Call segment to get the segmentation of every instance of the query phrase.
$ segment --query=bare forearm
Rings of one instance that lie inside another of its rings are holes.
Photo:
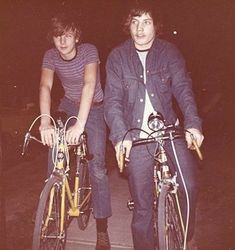
[[[40,88],[39,97],[40,113],[43,114],[45,114],[50,115],[51,101],[51,92],[49,87],[45,86],[41,86]],[[41,121],[47,121],[50,119],[47,117],[42,117]]]
[[[82,126],[85,127],[85,126],[88,116],[91,106],[94,94],[95,88],[94,90],[93,84],[86,84],[88,85],[84,85],[82,92],[81,98],[79,111],[78,116]]]

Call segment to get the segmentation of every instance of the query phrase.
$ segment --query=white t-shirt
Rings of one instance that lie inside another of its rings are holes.
[[[151,103],[147,89],[146,88],[145,95],[145,102],[144,113],[143,120],[141,128],[142,129],[149,133],[150,133],[153,131],[148,128],[148,123],[147,125],[149,115],[154,112],[154,109]],[[139,56],[141,62],[144,70],[144,82],[146,85],[146,59],[148,52],[149,51],[138,51],[137,49],[137,52]],[[145,138],[149,136],[145,133],[141,131],[140,134],[140,138]]]

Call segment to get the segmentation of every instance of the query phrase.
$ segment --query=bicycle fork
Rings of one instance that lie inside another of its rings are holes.
[[[185,225],[184,223],[181,209],[178,194],[178,187],[179,185],[176,180],[177,176],[177,172],[173,175],[170,174],[170,170],[168,165],[167,162],[167,156],[165,150],[161,144],[160,146],[160,151],[158,156],[157,157],[157,161],[159,165],[159,170],[156,169],[155,177],[156,175],[157,179],[155,183],[159,183],[158,184],[155,189],[159,191],[157,192],[161,192],[161,186],[164,185],[168,185],[170,189],[171,187],[170,193],[174,194],[176,203],[176,207],[179,217],[181,227],[182,231],[184,237],[183,242],[185,242],[186,233],[185,229]],[[184,250],[185,250],[185,243],[184,245]]]
[[[66,185],[62,184],[61,188],[61,194],[60,213],[59,230],[59,237],[61,240],[64,236],[64,227],[65,209],[65,186]],[[53,186],[50,192],[49,200],[49,204],[48,209],[47,216],[46,216],[44,224],[43,223],[42,234],[47,229],[50,222],[48,221],[55,219],[53,218],[52,217],[53,213],[52,208],[53,210],[53,204],[56,193],[55,189],[57,188],[54,186]]]

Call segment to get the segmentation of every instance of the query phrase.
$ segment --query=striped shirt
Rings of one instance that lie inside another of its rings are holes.
[[[98,52],[95,46],[91,44],[86,43],[78,45],[77,49],[77,53],[75,57],[71,60],[63,60],[56,48],[49,49],[44,55],[43,59],[42,68],[52,69],[57,75],[61,82],[65,92],[65,96],[71,100],[76,102],[80,102],[81,98],[82,89],[84,85],[84,79],[85,65],[92,63],[100,63]],[[103,91],[101,87],[100,78],[100,70],[98,66],[97,70],[97,74],[95,92],[93,99],[93,102],[99,102],[103,100]]]

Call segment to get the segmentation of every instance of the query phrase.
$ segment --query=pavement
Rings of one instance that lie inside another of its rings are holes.
[[[128,187],[128,183],[126,179],[120,175],[117,168],[113,168],[109,173],[109,179],[111,194],[112,213],[113,215],[109,218],[108,227],[109,236],[112,250],[118,250],[125,249],[132,250],[133,248],[131,230],[131,226],[132,212],[128,210],[127,205],[127,200],[130,199],[130,195]],[[68,236],[66,246],[66,250],[73,250],[77,249],[86,250],[94,250],[96,242],[96,226],[94,218],[91,216],[87,228],[83,231],[79,229],[77,223],[76,218],[72,221],[68,229]]]

